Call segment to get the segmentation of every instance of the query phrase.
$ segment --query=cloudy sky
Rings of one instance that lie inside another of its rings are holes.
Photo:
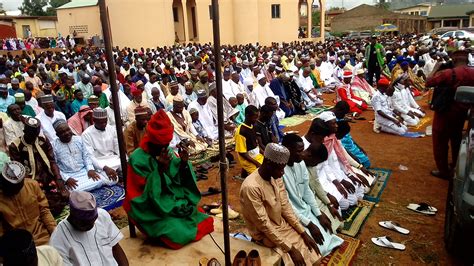
[[[339,7],[343,6],[349,9],[364,3],[369,4],[373,4],[376,2],[373,0],[337,0],[333,1],[327,1],[328,8],[331,7]],[[1,3],[3,3],[3,6],[6,11],[10,11],[17,10],[23,1],[24,0],[1,0]]]

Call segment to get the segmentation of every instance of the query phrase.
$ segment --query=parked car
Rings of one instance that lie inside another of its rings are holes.
[[[325,35],[325,40],[333,40],[336,38],[328,32],[326,30]],[[314,31],[312,33],[312,37],[320,37],[320,35],[321,35],[319,30]]]
[[[472,241],[474,238],[474,87],[463,86],[457,88],[455,99],[457,101],[471,106],[467,132],[463,136],[456,166],[454,178],[450,181],[448,189],[448,195],[446,205],[444,239],[446,249],[450,252],[458,255],[470,265],[474,262],[474,257],[472,254]]]
[[[453,31],[449,31],[441,35],[441,39],[444,41],[447,41],[450,37],[457,38],[469,38],[470,40],[474,40],[474,35],[473,33],[466,30],[457,30]]]
[[[363,31],[357,32],[353,31],[355,32],[350,32],[349,35],[348,34],[346,38],[347,40],[351,40],[364,39],[369,38],[374,34],[370,31]]]

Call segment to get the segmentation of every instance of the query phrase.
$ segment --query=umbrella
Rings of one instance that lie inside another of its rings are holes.
[[[384,24],[377,26],[375,29],[375,31],[380,32],[389,32],[398,31],[398,27],[392,24]]]

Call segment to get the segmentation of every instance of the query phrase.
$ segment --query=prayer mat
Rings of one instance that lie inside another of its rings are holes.
[[[349,217],[344,221],[343,230],[342,228],[341,233],[349,236],[354,237],[358,234],[362,226],[366,220],[372,209],[375,204],[375,203],[369,201],[363,200],[362,201],[358,203],[358,205],[353,211]]]
[[[401,135],[402,137],[415,138],[419,138],[427,136],[424,134],[426,133],[416,132],[406,132],[405,134]]]
[[[70,212],[70,210],[69,205],[66,205],[62,211],[58,216],[54,217],[57,224],[66,218],[67,218]]]
[[[380,199],[382,193],[387,184],[392,172],[391,170],[378,168],[368,169],[375,174],[376,178],[374,182],[370,191],[364,195],[364,199],[371,202],[378,203]]]
[[[314,115],[318,115],[325,111],[327,111],[333,108],[335,106],[328,105],[324,105],[322,106],[314,107],[309,109],[308,112]]]
[[[340,234],[337,235],[342,238],[344,242],[340,247],[333,252],[328,255],[321,260],[320,265],[324,266],[325,265],[329,266],[344,265],[351,265],[352,262],[357,252],[360,245],[360,240],[347,236]]]
[[[208,162],[210,162],[212,158],[218,156],[219,154],[219,150],[218,143],[216,143],[209,147],[207,148],[205,152],[201,152],[201,153],[190,156],[189,160],[190,160],[193,165],[194,166],[195,166]],[[235,139],[233,138],[226,138],[225,140],[226,150],[234,150],[235,143]]]
[[[431,121],[431,117],[423,117],[417,125],[413,127],[408,127],[416,130],[422,129],[421,128]]]
[[[307,121],[314,119],[315,115],[311,114],[301,115],[294,115],[290,117],[285,118],[280,121],[279,124],[286,127],[291,127],[299,125]]]
[[[104,186],[100,188],[90,191],[95,197],[97,203],[97,207],[102,208],[108,211],[121,206],[123,201],[125,197],[125,191],[123,187],[119,185],[114,185],[112,186]]]

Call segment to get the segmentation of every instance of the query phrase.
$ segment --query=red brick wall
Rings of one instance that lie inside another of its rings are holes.
[[[4,25],[0,24],[0,39],[15,37],[17,37],[15,28],[12,26]]]

